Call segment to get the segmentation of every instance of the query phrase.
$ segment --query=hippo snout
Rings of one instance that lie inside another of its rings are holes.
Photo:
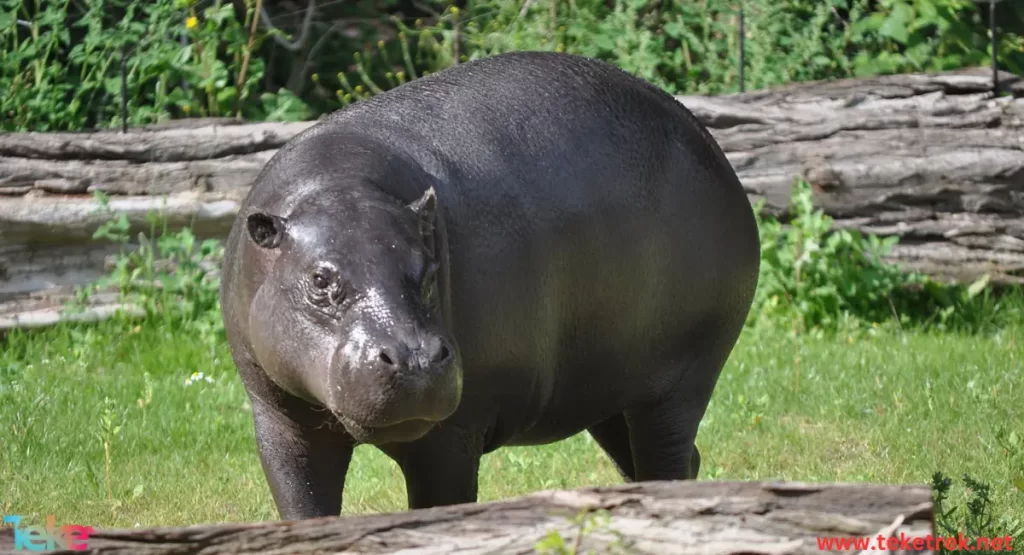
[[[412,420],[437,422],[445,419],[455,411],[461,398],[462,384],[461,370],[456,363],[456,351],[454,343],[439,334],[411,334],[406,337],[387,336],[376,342],[365,345],[362,356],[354,356],[353,349],[342,347],[335,359],[334,373],[337,381],[331,396],[331,408],[342,420],[365,428],[380,429]]]
[[[380,348],[378,356],[379,361],[386,367],[394,367],[393,371],[414,370],[430,372],[435,371],[443,371],[454,362],[452,351],[448,342],[443,338],[435,336],[424,341],[420,345],[411,346],[407,343],[394,342],[390,345],[385,345]]]

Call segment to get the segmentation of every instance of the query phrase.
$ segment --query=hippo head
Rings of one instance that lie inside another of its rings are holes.
[[[256,357],[268,376],[285,390],[316,405],[328,408],[357,441],[376,444],[417,439],[455,411],[461,399],[462,377],[457,347],[443,322],[447,256],[444,235],[437,232],[439,213],[433,187],[409,205],[379,194],[340,192],[302,202],[287,218],[259,211],[247,214],[245,224],[248,239],[272,264],[250,307],[250,335]]]

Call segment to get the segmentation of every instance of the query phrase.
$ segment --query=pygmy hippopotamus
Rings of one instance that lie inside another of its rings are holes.
[[[413,81],[330,114],[288,141],[262,169],[242,204],[226,244],[220,295],[228,343],[251,402],[259,456],[280,517],[298,519],[340,514],[346,472],[356,444],[373,444],[396,462],[405,476],[409,509],[476,501],[480,457],[502,446],[547,444],[587,430],[628,481],[696,478],[700,462],[694,439],[718,378],[750,311],[759,271],[759,238],[752,207],[721,148],[688,110],[667,93],[607,63],[564,53],[516,52],[472,61]]]

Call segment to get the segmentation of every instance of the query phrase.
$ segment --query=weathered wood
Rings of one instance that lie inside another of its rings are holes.
[[[567,548],[576,547],[576,552],[656,554],[810,554],[841,550],[819,548],[818,538],[854,537],[869,538],[877,548],[878,536],[925,540],[934,533],[932,498],[927,486],[689,481],[643,483],[565,491],[548,491],[510,500],[395,513],[300,521],[210,525],[173,528],[98,530],[89,541],[87,554],[165,555],[185,553],[207,555],[338,553],[493,554],[537,553],[537,543],[553,532],[561,536]],[[579,516],[599,515],[592,530],[580,535]],[[11,545],[9,534],[6,540],[0,534],[0,545]]]
[[[192,191],[217,192],[248,188],[255,176],[272,155],[272,150],[245,155],[234,155],[205,160],[139,163],[132,160],[106,160],[99,164],[96,160],[41,160],[29,158],[0,157],[0,195],[20,195],[29,192],[79,194],[100,191],[110,194],[129,195],[165,195]]]
[[[991,94],[991,75],[987,67],[932,75],[912,74],[795,85],[741,94],[678,97],[709,129],[734,166],[752,202],[764,201],[767,213],[786,218],[793,179],[800,175],[812,183],[816,203],[835,219],[835,226],[902,238],[890,262],[942,278],[967,281],[990,273],[994,283],[1024,283],[1024,103],[1022,79],[1009,74],[1000,75],[1001,88],[1014,94],[998,97]],[[216,120],[180,123],[127,132],[0,134],[0,317],[12,310],[3,301],[54,286],[72,285],[99,271],[97,263],[110,248],[89,238],[106,217],[93,212],[92,191],[111,194],[115,208],[126,210],[135,230],[145,229],[145,213],[166,203],[172,229],[193,223],[203,237],[224,237],[241,200],[263,165],[286,141],[315,122],[253,124]]]
[[[12,133],[0,136],[0,157],[7,157],[43,160],[101,160],[147,162],[195,161],[234,155],[249,154],[278,148],[297,133],[309,126],[313,122],[229,124],[219,119],[198,127],[158,127],[149,131],[122,133],[118,131],[34,133]]]

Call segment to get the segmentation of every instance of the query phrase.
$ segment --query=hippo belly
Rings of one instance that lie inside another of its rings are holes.
[[[612,215],[585,211],[567,219],[551,207],[551,197],[546,198],[549,217],[509,214],[525,224],[514,232],[489,234],[473,227],[463,241],[462,227],[453,217],[450,240],[466,249],[452,253],[453,329],[463,351],[465,375],[464,406],[453,418],[479,419],[489,406],[496,410],[493,444],[537,444],[565,438],[623,411],[628,405],[646,402],[681,379],[702,350],[717,353],[732,346],[727,338],[705,338],[710,325],[735,330],[746,315],[743,296],[734,294],[751,278],[721,253],[720,238],[691,241],[717,226],[712,215],[688,215],[689,204],[669,193],[648,203],[596,196],[603,189],[593,181],[581,180],[572,198],[578,200],[589,190],[591,203],[620,206]],[[564,179],[548,186],[570,188]],[[611,176],[612,182],[627,183],[624,176]]]

